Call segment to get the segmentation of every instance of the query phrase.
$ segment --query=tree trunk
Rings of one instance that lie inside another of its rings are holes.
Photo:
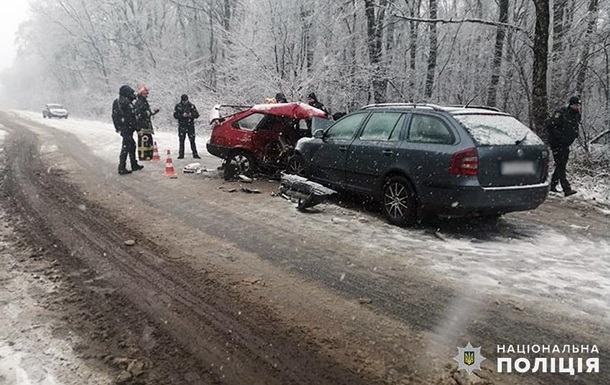
[[[532,101],[530,119],[532,129],[541,137],[546,139],[545,127],[548,115],[547,80],[549,41],[549,31],[550,17],[549,0],[534,0],[536,11],[536,19],[534,43],[533,53],[534,57],[533,68]]]
[[[409,67],[410,71],[409,78],[409,92],[411,97],[411,101],[414,101],[413,97],[415,93],[416,85],[415,81],[416,77],[416,60],[417,56],[418,36],[418,23],[414,20],[409,21],[409,39],[410,37],[409,48],[410,53],[409,62]],[[419,18],[420,9],[421,5],[421,0],[418,0],[411,5],[409,12],[409,16],[412,18]]]
[[[586,74],[590,52],[591,37],[594,31],[597,21],[597,19],[599,0],[590,0],[588,10],[588,16],[587,14],[588,21],[586,33],[584,40],[580,64],[577,76],[576,89],[578,94],[583,94],[586,77]]]
[[[437,56],[437,30],[436,23],[431,23],[429,33],[429,45],[430,43],[429,51],[427,71],[426,81],[425,88],[425,98],[429,100],[432,95],[435,77],[436,66]],[[435,20],[437,17],[437,4],[436,0],[429,0],[430,15],[430,19]]]
[[[386,100],[387,81],[385,67],[383,61],[383,38],[384,24],[387,0],[380,0],[380,4],[376,6],[373,0],[364,0],[365,6],[365,12],[367,23],[367,44],[369,56],[369,61],[373,71],[372,79],[373,95],[373,99],[375,103],[384,103]],[[378,7],[378,11],[375,15],[375,7]]]
[[[487,105],[495,107],[497,103],[497,88],[500,78],[503,54],[503,49],[505,37],[505,27],[499,25],[496,33],[494,59],[492,65],[492,72],[490,84],[487,97]],[[508,23],[508,16],[509,0],[499,0],[499,23]]]
[[[551,63],[550,70],[550,80],[552,85],[554,85],[550,91],[550,100],[552,104],[558,104],[564,97],[566,90],[566,81],[567,73],[566,69],[570,67],[566,62],[566,53],[568,48],[566,42],[566,34],[570,29],[570,19],[566,17],[568,13],[567,8],[567,0],[554,0],[553,7],[553,23],[552,46],[550,54]]]

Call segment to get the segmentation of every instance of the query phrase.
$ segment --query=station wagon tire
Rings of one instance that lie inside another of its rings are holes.
[[[230,163],[236,166],[238,175],[241,174],[248,176],[252,176],[256,169],[256,162],[253,155],[247,152],[235,152],[225,159],[226,163]]]
[[[394,176],[387,179],[383,185],[381,202],[383,214],[391,224],[399,226],[406,226],[415,224],[417,217],[416,198],[412,187],[408,180],[401,176]]]
[[[307,172],[306,168],[305,161],[302,155],[298,154],[293,154],[288,160],[286,169],[286,173],[301,176],[307,176]]]

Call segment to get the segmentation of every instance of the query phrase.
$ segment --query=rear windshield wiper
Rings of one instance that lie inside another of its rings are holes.
[[[529,133],[529,130],[522,139],[516,141],[515,144],[515,145],[519,145],[523,143],[526,139]]]

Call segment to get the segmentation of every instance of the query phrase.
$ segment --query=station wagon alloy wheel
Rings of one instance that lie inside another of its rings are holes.
[[[383,190],[383,211],[389,222],[396,225],[401,226],[409,225],[414,223],[416,219],[416,211],[414,194],[408,181],[404,177],[396,176],[388,179],[385,184]]]
[[[287,173],[290,174],[302,176],[306,176],[306,172],[304,160],[302,156],[297,154],[298,155],[294,155],[289,158],[286,170]]]

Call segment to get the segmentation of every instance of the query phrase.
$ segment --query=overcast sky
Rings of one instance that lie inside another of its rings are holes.
[[[25,21],[27,17],[29,4],[30,0],[1,0],[2,4],[0,7],[0,71],[1,71],[11,66],[15,57],[16,52],[15,41],[15,37],[18,27],[21,22]]]

